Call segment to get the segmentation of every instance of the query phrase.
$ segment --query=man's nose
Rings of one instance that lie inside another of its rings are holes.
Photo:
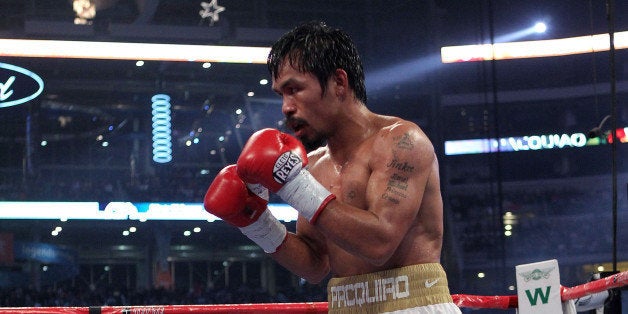
[[[292,115],[296,111],[296,107],[292,101],[288,98],[284,97],[283,101],[282,102],[282,113],[286,116]]]

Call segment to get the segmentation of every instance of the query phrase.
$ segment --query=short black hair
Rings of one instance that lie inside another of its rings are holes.
[[[366,104],[367,99],[363,66],[360,56],[354,43],[347,33],[340,29],[335,29],[328,26],[323,22],[314,21],[305,23],[298,26],[282,36],[272,47],[267,60],[268,69],[273,78],[277,78],[279,69],[284,61],[288,61],[296,69],[304,73],[309,72],[316,76],[323,91],[325,93],[327,80],[333,75],[336,69],[342,69],[347,73],[349,86],[354,90],[356,98]]]

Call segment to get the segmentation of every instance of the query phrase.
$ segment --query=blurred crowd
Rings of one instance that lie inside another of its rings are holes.
[[[63,174],[58,173],[43,175],[25,181],[20,174],[15,176],[5,175],[0,182],[0,201],[99,201],[104,202],[119,201],[142,202],[201,202],[206,191],[213,177],[207,176],[193,175],[187,171],[173,172],[167,176],[140,176],[133,178],[126,176],[107,175]]]
[[[31,287],[9,288],[0,289],[0,307],[77,307],[100,306],[131,306],[154,305],[191,305],[265,303],[318,302],[326,301],[325,289],[312,285],[303,285],[299,289],[289,288],[281,289],[273,296],[259,288],[244,286],[231,289],[208,289],[196,288],[188,291],[160,289],[138,290],[129,290],[123,287],[111,286],[90,289],[85,287],[79,287],[68,283],[44,287],[37,289]]]
[[[500,248],[496,252],[515,258],[519,257],[544,256],[585,256],[589,254],[603,254],[611,251],[612,236],[610,227],[611,203],[611,193],[606,187],[597,185],[539,185],[518,186],[516,189],[504,190],[500,197],[490,197],[490,193],[468,191],[448,197],[449,205],[453,214],[453,222],[456,227],[459,247],[465,256],[478,260],[489,260],[495,258],[495,251],[486,248]],[[499,209],[499,199],[503,205]]]
[[[88,175],[79,173],[65,173],[59,172],[43,174],[25,181],[21,175],[3,174],[0,178],[0,201],[61,201],[65,202],[82,201],[97,201],[107,203],[113,201],[136,202],[173,202],[196,203],[202,202],[207,189],[215,176],[208,174],[203,175],[186,170],[171,171],[165,175],[145,175],[133,177],[105,173]],[[273,194],[270,202],[276,202],[280,200]]]

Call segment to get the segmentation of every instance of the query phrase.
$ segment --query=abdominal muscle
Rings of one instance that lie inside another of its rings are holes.
[[[425,263],[435,263],[440,262],[440,242],[432,240],[427,234],[416,234],[416,228],[412,228],[388,261],[382,265],[374,265],[359,257],[350,253],[327,240],[328,253],[331,272],[334,277],[343,277],[369,273],[406,266]]]

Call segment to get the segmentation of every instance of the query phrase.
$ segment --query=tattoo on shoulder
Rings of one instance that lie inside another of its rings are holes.
[[[410,136],[408,133],[404,133],[403,135],[395,137],[393,139],[396,143],[397,148],[406,150],[410,150],[414,148],[414,144],[413,144]]]

